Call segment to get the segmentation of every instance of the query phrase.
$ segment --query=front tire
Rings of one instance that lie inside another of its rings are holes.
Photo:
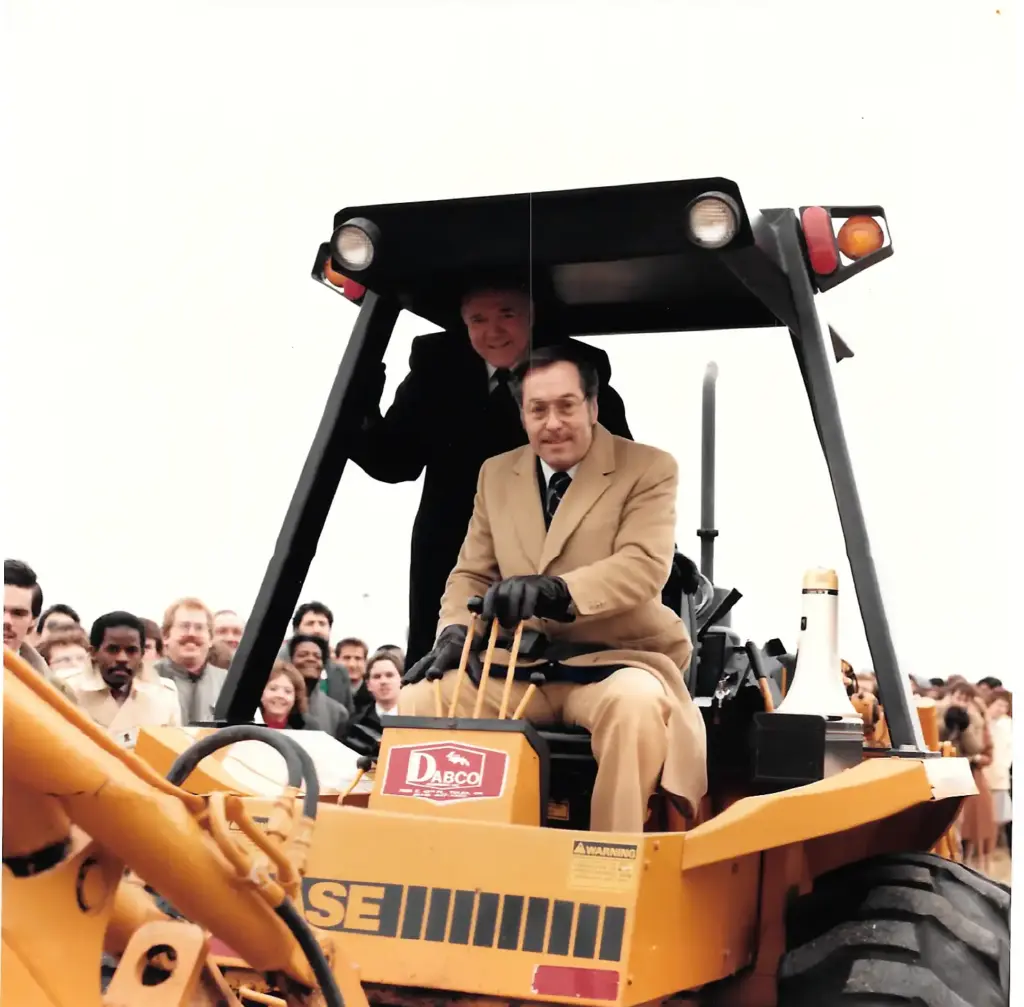
[[[966,867],[931,854],[883,855],[846,866],[819,878],[811,893],[794,901],[787,914],[787,951],[780,963],[777,1007],[1009,1007],[1010,889]]]

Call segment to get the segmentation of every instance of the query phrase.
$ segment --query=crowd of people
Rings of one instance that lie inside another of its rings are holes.
[[[44,608],[44,594],[36,572],[25,562],[7,559],[4,565],[4,643],[121,743],[132,748],[140,727],[172,726],[213,720],[219,694],[244,630],[244,621],[235,610],[213,610],[197,597],[178,598],[167,607],[160,622],[124,610],[101,614],[86,631],[75,608],[61,602]],[[335,618],[329,606],[314,600],[299,607],[265,687],[255,721],[277,728],[321,730],[354,747],[365,747],[365,738],[380,735],[380,718],[396,713],[404,661],[403,649],[395,645],[381,645],[371,653],[365,641],[350,635],[331,643]]]
[[[946,678],[910,679],[911,690],[916,695],[935,701],[940,741],[950,743],[956,755],[968,759],[979,794],[965,799],[957,828],[967,862],[988,873],[991,869],[992,857],[997,849],[1012,850],[1012,765],[1013,757],[1012,694],[997,677],[987,676],[972,684],[959,674]],[[877,680],[871,671],[856,673],[852,686],[858,696],[877,697]]]
[[[43,608],[44,594],[35,571],[23,561],[4,561],[4,642],[101,726],[128,747],[132,745],[140,727],[178,725],[214,719],[214,709],[229,666],[245,629],[244,621],[235,610],[213,610],[196,597],[178,598],[168,606],[160,622],[121,610],[100,615],[86,632],[76,609],[62,602]],[[401,646],[380,644],[372,653],[362,638],[345,635],[332,644],[335,619],[330,608],[317,600],[300,605],[266,684],[255,720],[274,728],[321,730],[362,751],[381,730],[381,717],[396,714],[405,661]],[[1012,849],[1012,694],[997,677],[985,677],[974,685],[956,674],[946,679],[910,680],[914,693],[936,700],[940,733],[971,766],[979,793],[965,801],[958,829],[967,860],[986,871],[996,848]],[[877,681],[871,671],[861,671],[852,684],[858,695],[877,696]]]

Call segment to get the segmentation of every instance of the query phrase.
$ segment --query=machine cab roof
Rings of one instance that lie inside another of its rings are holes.
[[[923,748],[895,656],[835,398],[828,348],[813,298],[893,253],[884,211],[880,206],[827,206],[750,210],[736,183],[723,177],[609,187],[408,203],[350,206],[334,215],[332,238],[318,248],[312,277],[361,308],[266,575],[218,705],[217,717],[231,722],[248,721],[256,708],[283,631],[293,612],[348,456],[357,407],[348,394],[381,362],[400,310],[407,310],[447,330],[460,329],[459,296],[478,277],[501,276],[530,287],[542,323],[565,336],[706,330],[783,326],[789,329],[832,481],[863,621],[895,747]],[[833,331],[831,348],[837,360],[852,354]]]
[[[775,326],[793,321],[792,299],[785,296],[781,264],[765,234],[784,211],[748,213],[736,183],[722,177],[580,190],[349,207],[335,214],[333,239],[320,247],[313,269],[314,278],[359,304],[368,289],[445,329],[459,328],[458,297],[470,277],[509,276],[530,285],[541,316],[567,335],[695,331]],[[828,221],[837,220],[836,237],[818,227],[816,253],[826,271],[814,277],[816,289],[825,289],[891,254],[881,207],[824,208]],[[752,290],[742,265],[752,265],[775,296]],[[804,213],[813,226],[819,224],[822,207]],[[839,235],[842,214],[855,225]],[[856,257],[842,256],[842,244]]]

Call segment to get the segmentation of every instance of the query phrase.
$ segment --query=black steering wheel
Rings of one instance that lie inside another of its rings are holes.
[[[698,620],[710,612],[714,604],[714,585],[706,576],[698,572],[698,585],[696,590],[693,594],[695,614]]]

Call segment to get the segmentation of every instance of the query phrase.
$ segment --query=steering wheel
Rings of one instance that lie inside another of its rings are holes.
[[[710,611],[714,603],[714,587],[711,581],[704,575],[698,572],[699,583],[697,589],[693,594],[695,614],[698,620]]]

